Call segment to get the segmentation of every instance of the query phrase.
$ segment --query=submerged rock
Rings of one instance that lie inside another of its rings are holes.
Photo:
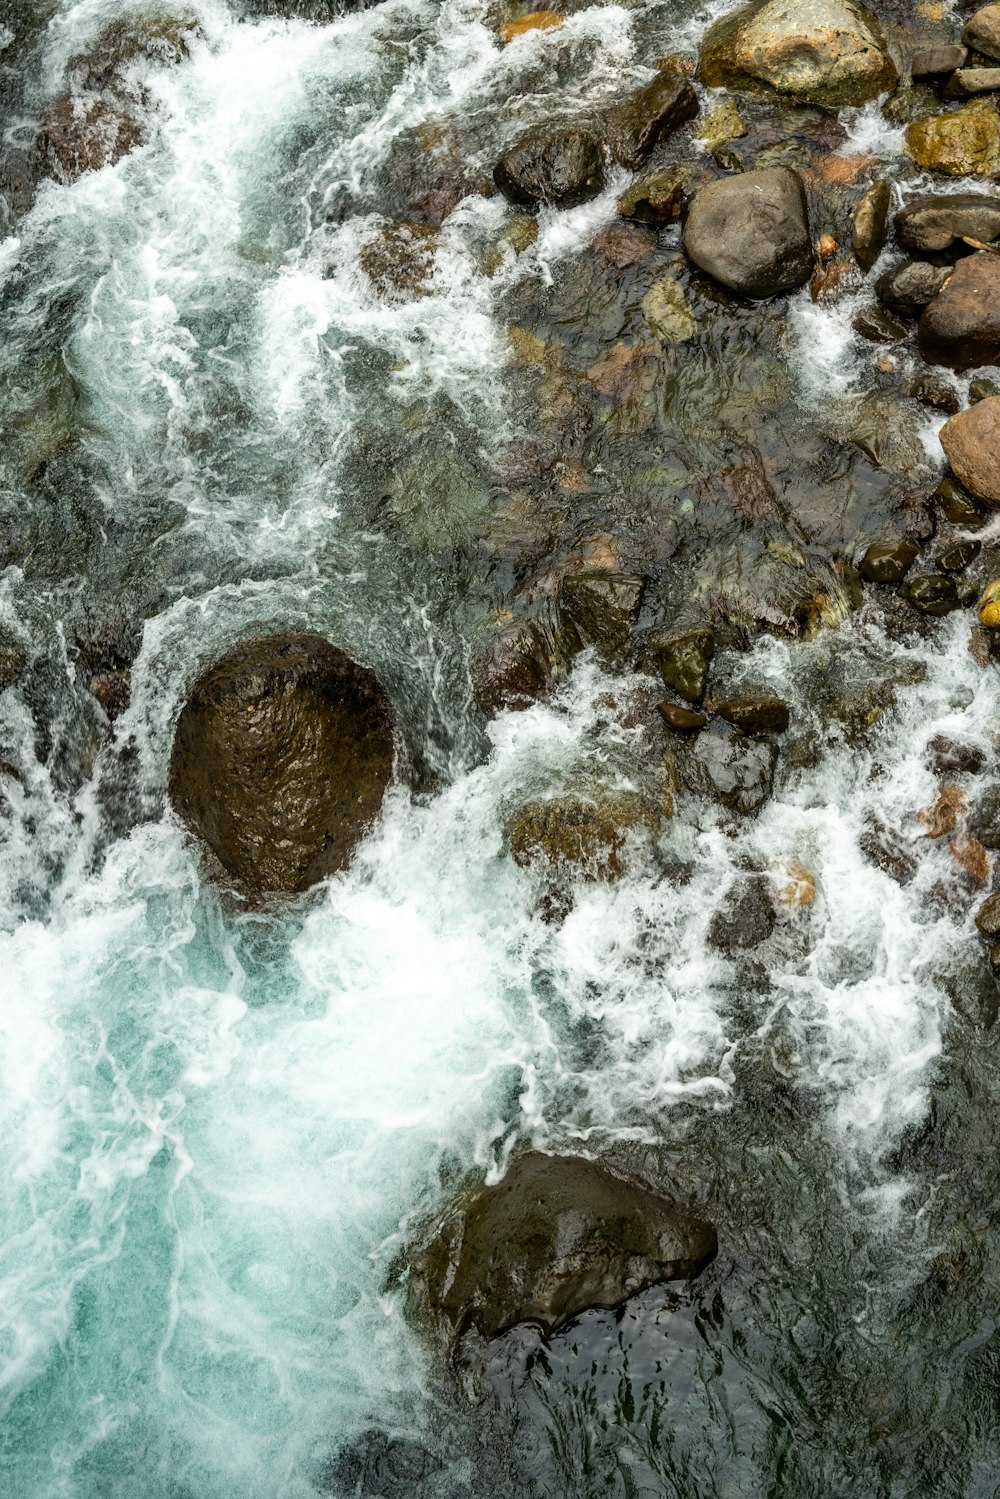
[[[899,591],[901,597],[917,611],[930,616],[942,616],[962,606],[962,599],[954,577],[946,574],[925,574],[910,579],[902,585]]]
[[[689,81],[661,71],[652,81],[611,108],[605,119],[605,130],[608,147],[615,160],[628,170],[635,171],[643,164],[658,143],[695,117],[699,108],[697,96]]]
[[[168,795],[180,818],[203,839],[226,879],[253,903],[273,895],[298,893],[347,865],[357,845],[377,816],[393,772],[395,741],[391,704],[374,674],[325,640],[311,634],[293,633],[242,642],[200,676],[180,713],[170,762]]]
[[[564,17],[561,13],[552,9],[539,9],[522,16],[518,19],[499,25],[498,32],[501,39],[507,45],[519,37],[539,30],[544,31],[558,28],[563,23]]]
[[[914,199],[895,216],[894,227],[899,242],[905,249],[924,254],[936,253],[946,250],[966,236],[983,241],[990,241],[1000,235],[1000,196],[984,193],[958,193],[954,194],[927,194]]]
[[[649,841],[659,829],[659,815],[647,800],[634,792],[603,789],[594,795],[572,794],[526,802],[508,818],[504,832],[511,856],[520,868],[534,868],[550,875],[604,882],[618,881],[627,871],[629,847]]]
[[[860,564],[859,571],[867,581],[885,584],[897,584],[902,581],[919,554],[919,546],[907,537],[895,537],[877,541],[868,548]]]
[[[610,664],[626,664],[634,653],[634,630],[640,614],[645,579],[623,574],[607,572],[570,575],[563,579],[560,592],[560,617],[564,634],[572,651],[593,647],[601,658]]]
[[[726,893],[720,908],[713,917],[708,931],[708,941],[711,946],[729,952],[737,949],[748,950],[758,946],[770,936],[775,926],[776,916],[767,879],[761,876],[739,877]]]
[[[949,463],[960,481],[972,494],[992,507],[1000,507],[1000,397],[994,397],[980,402],[950,418],[941,430],[940,439]]]
[[[582,1158],[528,1153],[513,1158],[502,1181],[468,1196],[436,1222],[431,1237],[410,1256],[410,1294],[413,1310],[429,1309],[458,1335],[474,1326],[486,1340],[528,1320],[551,1332],[590,1307],[611,1308],[656,1283],[695,1277],[718,1251],[715,1228],[639,1183],[622,1179],[600,1164]]]
[[[434,227],[419,221],[405,221],[385,228],[362,245],[358,253],[359,263],[375,289],[382,296],[396,300],[409,300],[426,296],[430,294],[438,236]]]
[[[851,0],[758,0],[715,23],[705,35],[699,67],[699,79],[707,86],[764,90],[798,101],[833,107],[866,103],[896,86],[897,70],[888,53],[879,24],[865,8]]]
[[[1000,362],[1000,255],[979,253],[960,260],[940,294],[928,305],[921,318],[918,333],[921,352],[928,362],[943,365],[958,372]]]
[[[112,165],[142,144],[145,139],[144,127],[134,115],[101,100],[84,101],[65,97],[50,106],[42,120],[38,140],[39,150],[48,168],[57,179],[65,183],[73,182],[86,173]]]
[[[551,686],[551,646],[541,626],[534,621],[519,621],[509,626],[491,640],[486,648],[480,652],[473,669],[474,694],[481,710],[488,718],[503,710],[522,710],[546,696]]]
[[[682,772],[689,789],[698,794],[706,795],[743,815],[755,815],[771,794],[778,753],[776,745],[769,739],[749,738],[735,731],[727,733],[711,729],[699,735],[685,762]]]
[[[992,101],[976,100],[952,112],[933,115],[910,124],[905,132],[904,145],[906,153],[921,169],[951,176],[968,176],[991,177],[1000,169],[1000,117]]]
[[[689,341],[697,336],[697,324],[683,287],[671,277],[664,277],[654,283],[644,298],[642,304],[643,315],[651,331],[664,342],[674,344]]]
[[[809,280],[812,269],[812,249],[804,188],[796,171],[781,167],[750,172],[713,182],[700,189],[689,208],[683,232],[684,249],[693,263],[725,286],[752,299],[766,299],[797,288]]]
[[[572,127],[561,129],[538,128],[528,133],[501,157],[494,170],[494,181],[508,200],[520,206],[536,208],[544,203],[563,208],[575,206],[597,195],[604,186],[604,169],[601,145],[596,135],[585,129]]]

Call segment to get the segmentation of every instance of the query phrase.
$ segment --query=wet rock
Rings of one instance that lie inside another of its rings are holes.
[[[937,735],[930,740],[927,747],[928,762],[937,775],[953,773],[977,774],[984,768],[986,761],[985,753],[977,746],[951,739],[943,735]]]
[[[530,1152],[513,1158],[502,1181],[466,1196],[436,1222],[430,1235],[410,1256],[411,1308],[427,1308],[458,1334],[473,1326],[488,1340],[520,1322],[532,1321],[549,1333],[590,1307],[613,1307],[655,1283],[695,1277],[714,1256],[718,1245],[714,1228],[637,1182],[625,1180],[596,1161]]]
[[[700,705],[704,698],[709,672],[715,649],[714,637],[711,630],[699,630],[673,636],[659,634],[650,641],[650,648],[658,662],[665,685],[695,707]]]
[[[922,254],[943,252],[965,237],[988,241],[1000,236],[1000,197],[984,193],[925,194],[914,199],[894,217],[894,226],[897,237],[903,248]]]
[[[102,100],[80,100],[64,98],[51,105],[42,119],[38,140],[38,148],[49,170],[59,181],[70,183],[87,173],[112,165],[142,144],[145,138],[144,128],[136,117]]]
[[[871,342],[887,345],[896,343],[907,337],[909,331],[908,326],[885,307],[877,304],[869,304],[858,311],[852,320],[852,326],[857,333]]]
[[[980,401],[994,397],[1000,396],[1000,383],[985,377],[978,377],[971,381],[969,387],[969,403],[974,404]]]
[[[600,142],[594,134],[582,128],[550,129],[543,128],[529,132],[501,157],[494,170],[494,179],[501,192],[516,205],[533,208],[547,203],[563,209],[575,206],[597,195],[604,186],[604,167]]]
[[[860,564],[859,571],[866,580],[875,583],[896,584],[902,581],[919,554],[919,548],[913,541],[904,537],[884,539],[873,543],[867,550]]]
[[[72,58],[67,69],[74,94],[84,91],[96,93],[128,83],[128,76],[138,63],[144,67],[177,65],[189,56],[191,47],[200,30],[196,13],[182,10],[178,13],[165,12],[126,16],[113,22],[102,30],[92,45]]]
[[[206,843],[224,878],[255,903],[269,896],[303,891],[328,875],[346,867],[358,843],[377,816],[392,776],[395,744],[392,711],[375,674],[320,637],[295,633],[243,642],[200,676],[182,709],[176,728],[169,773],[169,796],[178,815]]]
[[[952,267],[933,265],[926,261],[912,260],[896,264],[880,276],[875,285],[876,295],[889,310],[901,317],[917,317],[942,291],[952,274]]]
[[[931,574],[917,576],[904,583],[899,590],[900,596],[918,612],[931,616],[941,616],[961,607],[961,598],[954,577],[949,575]]]
[[[956,543],[941,550],[935,558],[935,566],[944,572],[963,572],[976,560],[982,549],[982,543],[971,539]]]
[[[671,277],[664,277],[654,283],[644,298],[642,304],[643,315],[651,331],[666,343],[675,344],[689,341],[697,336],[697,324],[683,287]]]
[[[917,858],[908,850],[899,834],[880,819],[872,815],[867,820],[867,824],[859,839],[859,845],[863,853],[873,864],[891,877],[898,885],[905,886],[913,880],[919,866]]]
[[[911,75],[914,79],[935,78],[942,78],[963,67],[968,59],[968,48],[960,45],[938,45],[920,49],[914,52],[911,62]]]
[[[1000,89],[1000,68],[977,68],[958,69],[950,78],[943,97],[949,100],[962,100],[976,97],[980,95],[995,93]]]
[[[1000,628],[1000,581],[995,580],[987,584],[978,605],[978,616],[980,625],[989,630]]]
[[[681,770],[689,789],[697,794],[704,795],[745,816],[755,816],[771,794],[778,753],[776,745],[769,739],[749,738],[735,731],[727,733],[711,729],[699,734]]]
[[[131,673],[123,668],[96,673],[90,680],[89,689],[104,710],[110,722],[114,722],[128,707],[131,693]]]
[[[626,873],[630,847],[648,842],[658,831],[659,815],[646,799],[633,792],[603,790],[594,795],[572,794],[526,802],[509,817],[505,826],[507,846],[515,863],[522,868],[533,868],[551,876],[580,877],[588,881],[615,882]]]
[[[656,242],[647,231],[628,224],[616,224],[603,231],[591,244],[597,261],[603,270],[621,272],[633,269],[647,262],[656,252]]]
[[[334,1492],[369,1499],[409,1499],[441,1469],[441,1462],[418,1442],[402,1438],[390,1438],[383,1432],[370,1430],[363,1433],[360,1439],[341,1450],[330,1467],[329,1475]]]
[[[699,135],[711,151],[731,140],[746,137],[748,128],[734,99],[726,98],[702,120]]]
[[[564,19],[563,14],[551,9],[542,9],[528,13],[513,21],[499,25],[498,33],[504,44],[508,45],[519,37],[535,31],[555,29],[561,25]]]
[[[776,916],[767,881],[764,877],[740,877],[728,890],[722,904],[710,923],[707,940],[711,946],[726,952],[738,949],[748,950],[758,946],[772,934],[775,924]]]
[[[790,715],[788,704],[779,698],[761,693],[751,693],[739,697],[729,698],[714,705],[717,714],[745,734],[754,735],[785,732],[789,727]]]
[[[961,409],[962,401],[959,392],[949,380],[934,371],[923,369],[914,374],[905,386],[906,393],[914,399],[948,414],[953,414]]]
[[[975,497],[992,507],[1000,507],[1000,397],[985,400],[950,418],[941,430],[940,439],[949,463],[960,481]]]
[[[571,575],[564,578],[560,591],[560,623],[572,651],[593,647],[601,659],[611,664],[623,664],[631,660],[635,650],[634,633],[641,609],[645,581],[640,577],[608,572]]]
[[[984,524],[986,517],[984,512],[965,488],[952,475],[947,475],[938,487],[933,496],[934,501],[944,519],[966,529],[978,528]]]
[[[395,300],[411,300],[429,295],[438,235],[433,226],[417,221],[409,221],[387,227],[362,245],[358,253],[359,263],[380,296]]]
[[[815,902],[817,891],[817,880],[813,873],[797,862],[793,861],[781,869],[781,881],[776,890],[776,900],[788,910],[796,911],[810,908]]]
[[[911,123],[905,132],[904,147],[906,153],[921,169],[951,176],[993,177],[1000,169],[1000,118],[993,103],[986,100],[975,100],[950,113],[938,114]]]
[[[944,365],[958,372],[1000,362],[1000,255],[979,253],[960,260],[947,284],[936,299],[926,308],[921,318],[918,333],[921,352],[929,363]]]
[[[705,727],[708,721],[706,714],[670,701],[661,701],[658,705],[658,710],[669,728],[682,733],[696,732]]]
[[[956,956],[947,970],[937,975],[937,980],[951,1001],[957,1013],[969,1024],[984,1030],[992,1029],[1000,1012],[1000,993],[995,976],[988,964],[984,964],[978,954],[968,953]]]
[[[917,819],[926,830],[926,837],[933,840],[955,833],[959,815],[964,806],[965,796],[960,786],[952,781],[944,785],[935,801],[930,807],[923,809],[917,813]]]
[[[518,257],[526,252],[535,242],[538,236],[538,227],[537,220],[526,214],[515,214],[499,233],[494,242],[486,251],[483,257],[483,270],[486,275],[492,277],[512,255]]]
[[[812,249],[803,183],[796,172],[783,167],[748,172],[708,184],[698,191],[688,211],[683,234],[684,249],[695,265],[732,290],[754,299],[769,298],[794,289],[809,280],[812,268]]]
[[[990,883],[993,871],[993,862],[984,846],[967,832],[963,832],[951,840],[948,846],[950,857],[968,877],[977,884],[986,885]]]
[[[1000,786],[994,786],[987,789],[976,802],[970,812],[968,822],[969,830],[973,836],[987,848],[993,850],[1000,850]]]
[[[833,107],[864,103],[895,87],[897,72],[876,19],[860,5],[846,0],[760,0],[713,24],[704,38],[698,76],[707,87],[757,89],[800,101]]]
[[[621,217],[641,223],[660,224],[673,222],[679,219],[685,206],[700,186],[711,179],[711,174],[696,165],[681,163],[642,174],[618,199],[617,207]]]
[[[884,179],[878,179],[864,194],[853,213],[852,241],[855,258],[863,271],[869,271],[878,259],[886,242],[892,198],[890,184]]]
[[[474,695],[481,710],[488,718],[503,710],[522,710],[546,696],[551,686],[551,645],[540,625],[533,621],[520,621],[510,625],[491,641],[475,663],[473,674]]]
[[[16,641],[4,633],[0,633],[0,693],[19,684],[23,677],[27,666],[27,657],[25,652]]]
[[[1000,936],[1000,895],[994,894],[987,898],[979,910],[976,917],[976,927],[982,935],[994,941]]]
[[[668,73],[659,73],[652,81],[611,108],[605,118],[605,131],[608,147],[615,160],[628,170],[635,171],[639,169],[659,142],[674,133],[697,115],[699,107],[697,95],[689,82]]]
[[[810,291],[813,302],[824,303],[831,301],[855,284],[859,272],[855,261],[848,257],[844,257],[826,264],[817,264],[810,281]],[[822,240],[819,254],[822,254]]]
[[[1000,59],[1000,4],[993,3],[986,6],[976,12],[967,23],[963,33],[963,39],[969,47],[988,57]]]

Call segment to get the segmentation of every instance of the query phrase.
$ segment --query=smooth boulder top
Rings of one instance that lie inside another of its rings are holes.
[[[760,0],[716,22],[705,35],[699,68],[700,81],[707,86],[772,91],[795,100],[833,107],[862,104],[895,87],[898,75],[877,21],[866,9],[850,0]]]
[[[1000,195],[987,193],[925,194],[914,199],[895,216],[894,223],[897,239],[903,248],[920,253],[937,253],[945,250],[966,236],[988,242],[1000,235]]]
[[[963,38],[966,43],[980,53],[991,58],[1000,59],[1000,3],[993,3],[984,7],[972,16],[965,27]]]
[[[689,208],[682,235],[685,251],[694,264],[725,286],[752,299],[764,299],[788,292],[804,284],[811,275],[813,259],[805,193],[799,175],[790,168],[779,167],[748,172],[713,182],[699,190]]]
[[[918,334],[921,353],[928,362],[945,366],[959,372],[1000,363],[1000,255],[979,253],[960,260],[942,291],[926,308],[921,317]]]
[[[601,142],[595,134],[583,128],[572,127],[559,129],[540,128],[528,132],[500,158],[494,170],[495,183],[507,199],[518,206],[534,208],[547,204],[562,208],[574,207],[597,195],[604,187],[604,162]]]
[[[971,493],[992,507],[1000,509],[1000,397],[991,397],[978,403],[950,418],[945,424],[940,435],[943,448],[954,473]]]
[[[612,1308],[652,1285],[696,1276],[718,1251],[715,1228],[643,1185],[620,1177],[599,1163],[578,1157],[527,1152],[512,1160],[502,1181],[459,1202],[434,1224],[426,1242],[411,1253],[409,1286],[412,1310],[428,1310],[459,1335],[474,1325],[486,1340],[528,1320],[551,1332],[588,1308]]]
[[[359,841],[377,816],[393,773],[395,746],[393,715],[387,696],[373,673],[324,639],[307,633],[292,633],[242,642],[200,675],[179,715],[169,770],[168,796],[181,819],[204,841],[214,859],[216,875],[254,905],[273,896],[298,893],[347,866]]]
[[[945,176],[993,177],[1000,169],[1000,117],[992,99],[979,98],[951,112],[930,115],[908,124],[904,136],[904,153],[921,168]]]

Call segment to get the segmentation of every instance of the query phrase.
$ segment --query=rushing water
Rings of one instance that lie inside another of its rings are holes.
[[[994,1122],[999,1099],[985,974],[955,861],[914,819],[938,794],[925,746],[941,733],[995,756],[996,687],[968,652],[964,616],[913,634],[873,602],[808,643],[768,637],[716,663],[720,684],[774,685],[794,706],[794,738],[772,803],[741,829],[682,796],[653,862],[616,886],[587,885],[563,925],[546,924],[503,846],[503,821],[519,797],[588,776],[625,786],[642,779],[642,732],[608,703],[649,686],[580,661],[551,702],[483,725],[470,700],[468,645],[501,586],[479,576],[475,540],[493,501],[482,477],[524,434],[502,320],[558,277],[613,215],[617,178],[594,204],[543,218],[530,256],[483,276],[479,250],[506,222],[500,199],[470,196],[443,226],[429,297],[380,300],[358,267],[358,249],[394,205],[393,151],[427,120],[463,116],[474,168],[491,165],[512,99],[520,122],[607,96],[656,51],[690,50],[717,6],[592,7],[502,52],[476,0],[389,4],[315,24],[201,1],[188,58],[143,74],[150,140],[130,158],[67,187],[49,183],[0,250],[6,428],[0,629],[27,667],[0,699],[2,782],[0,1051],[0,1491],[14,1499],[296,1499],[312,1496],[994,1495],[1000,1410]],[[263,630],[318,629],[373,664],[396,701],[414,793],[399,787],[350,870],[282,914],[238,914],[210,889],[163,795],[172,724],[193,675],[234,641]],[[720,1258],[693,1287],[651,1290],[620,1314],[591,1313],[546,1343],[524,1328],[502,1339],[475,1373],[443,1371],[407,1326],[387,1276],[410,1231],[472,1167],[494,1174],[519,1141],[615,1152],[680,1185],[720,1224]],[[777,356],[755,311],[743,380],[780,365],[798,408],[869,394],[873,377],[848,326],[854,302],[819,312],[801,295]],[[8,77],[12,131],[59,88],[66,64],[127,9],[113,0],[65,0],[40,12]],[[786,907],[765,946],[735,961],[705,945],[720,891],[748,868],[786,885],[800,868],[816,879],[812,904]],[[889,676],[909,682],[867,737],[849,731],[835,709]],[[898,830],[916,872],[902,886],[861,851],[872,817]],[[132,701],[110,730],[88,687],[93,671],[132,661]],[[845,145],[895,158],[899,136],[864,112]],[[712,369],[691,375],[690,402],[739,404]]]

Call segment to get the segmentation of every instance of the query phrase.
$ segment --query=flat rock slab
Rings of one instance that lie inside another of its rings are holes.
[[[945,250],[966,236],[988,242],[1000,236],[1000,195],[985,192],[981,193],[931,194],[916,197],[894,217],[895,234],[903,248],[918,253],[936,253]]]
[[[797,172],[781,167],[743,173],[708,184],[697,193],[688,211],[683,237],[685,251],[694,264],[725,286],[752,299],[765,299],[793,290],[809,280],[813,261],[805,193]]]
[[[298,893],[347,866],[359,841],[378,815],[393,772],[395,745],[393,714],[387,696],[373,673],[324,639],[302,632],[244,641],[200,676],[179,716],[169,770],[169,798],[181,818],[209,847],[221,876],[253,905],[271,896]]]
[[[696,1276],[717,1252],[717,1231],[709,1224],[641,1184],[621,1178],[601,1164],[581,1158],[529,1152],[512,1160],[502,1181],[459,1202],[435,1224],[427,1241],[410,1255],[411,1309],[444,1320],[458,1335],[474,1325],[487,1340],[522,1322],[531,1321],[549,1333],[590,1307],[612,1308],[652,1285]]]

